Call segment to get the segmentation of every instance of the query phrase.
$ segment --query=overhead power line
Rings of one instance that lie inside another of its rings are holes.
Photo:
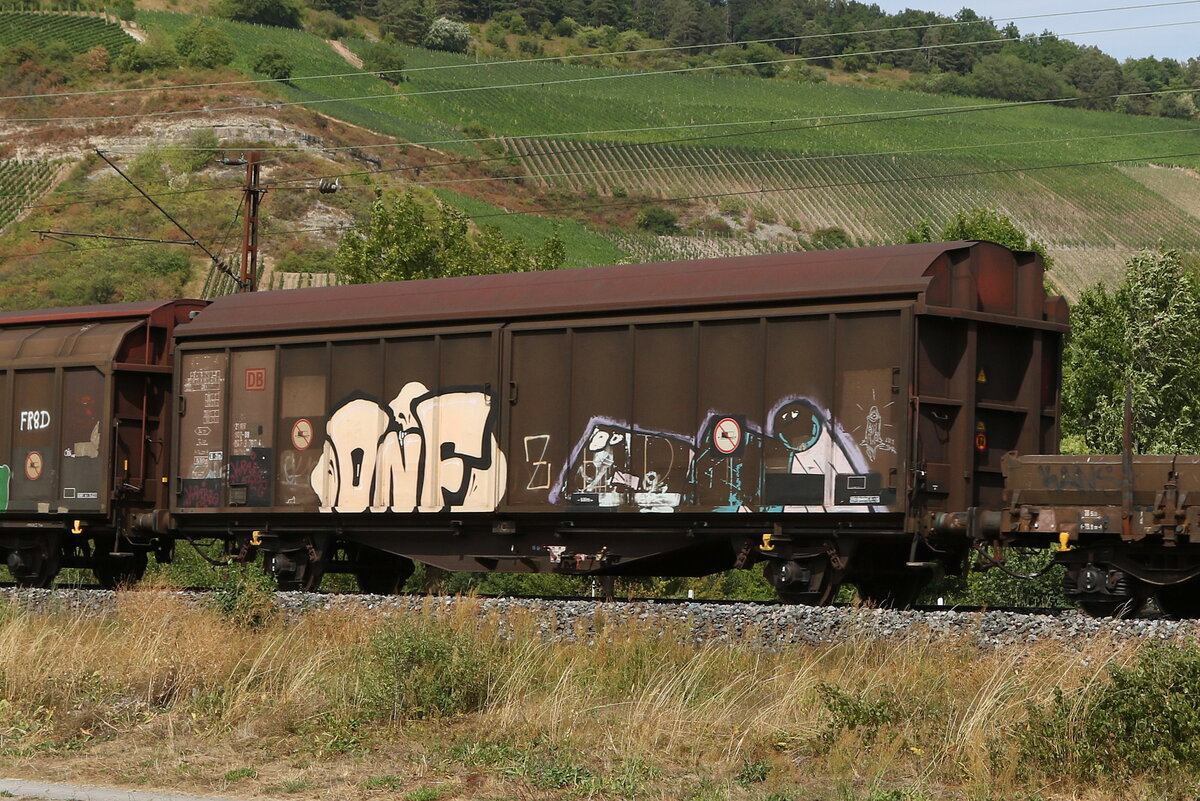
[[[1168,131],[1143,132],[1019,141],[857,153],[826,154],[801,156],[784,156],[774,155],[769,158],[742,160],[729,160],[670,165],[571,171],[573,172],[524,174],[516,175],[424,180],[413,181],[422,186],[441,186],[458,184],[515,181],[531,178],[538,180],[633,173],[646,173],[704,168],[722,168],[765,165],[790,165],[818,161],[844,160],[1009,147],[1078,142],[1185,133],[1200,133],[1200,128],[1181,128]],[[400,188],[410,184],[376,184],[355,186],[344,185],[339,188],[343,191],[356,191]],[[312,191],[311,186],[277,186],[273,191]],[[552,151],[547,155],[553,155],[562,151]]]
[[[288,101],[267,101],[251,104],[111,115],[5,118],[7,122],[81,122],[155,118],[201,113],[208,114],[265,107],[278,108],[301,105],[308,106],[337,102],[389,99],[410,99],[416,97],[509,89],[536,88],[558,85],[597,82],[633,78],[701,72],[821,60],[838,56],[830,55],[792,57],[728,64],[708,65],[636,72],[622,72],[590,76],[482,86],[472,86],[425,90],[414,92],[380,94]],[[855,53],[855,57],[967,47],[1010,42],[1022,40],[1156,29],[1200,24],[1200,20],[1186,21],[1090,30],[1067,33],[1045,33],[1022,37],[1002,37],[994,39],[874,50]]]
[[[1001,110],[1018,107],[1090,100],[1191,93],[1191,88],[1134,93],[1121,93],[1105,96],[1058,98],[1036,101],[1020,101],[875,112],[857,112],[838,115],[784,119],[779,121],[796,121],[831,120],[835,121],[802,126],[774,127],[752,131],[740,131],[684,137],[648,142],[632,142],[589,144],[563,150],[546,150],[521,154],[520,158],[554,155],[582,154],[630,148],[752,136],[763,134],[812,130],[851,125],[945,116],[981,111]],[[307,176],[276,181],[267,186],[281,189],[287,184],[360,176],[393,173],[486,163],[510,159],[507,155],[453,160],[418,166],[406,165],[396,167]],[[114,202],[139,197],[132,195],[95,197],[71,201],[24,205],[26,209],[57,208],[90,203]],[[243,188],[240,184],[151,193],[155,197]],[[711,127],[712,123],[680,126],[659,126],[645,130],[651,131]],[[738,126],[744,123],[727,123],[728,127]]]
[[[291,82],[340,78],[462,69],[491,68],[504,65],[570,61],[617,56],[646,54],[756,44],[771,44],[819,39],[834,38],[994,23],[998,21],[1015,22],[1036,19],[1043,19],[1200,4],[1200,0],[1173,0],[1175,1],[1015,16],[1010,16],[847,31],[688,45],[668,46],[635,50],[613,51],[520,59],[513,59],[407,68],[394,70],[361,71],[309,76],[297,76],[290,78]],[[0,96],[0,101],[13,100],[120,94],[155,91],[209,88],[275,83],[276,79],[266,78],[148,87],[137,87],[83,91]],[[818,58],[831,58],[841,54],[832,54]],[[1083,34],[1060,34],[1066,36]]]
[[[868,186],[915,181],[926,181],[1050,170],[1196,157],[1200,156],[1200,152],[1188,152],[1135,157],[1042,165],[1028,165],[947,173],[816,184],[811,184],[676,196],[654,199],[660,203],[679,203],[730,197],[740,197],[794,191],[807,191]],[[643,205],[648,201],[640,199],[624,201],[614,200],[584,204],[534,208],[526,210],[492,212],[462,216],[474,220],[510,216],[521,216],[605,208]],[[351,230],[355,225],[341,225],[277,231],[269,233],[277,235]],[[432,217],[428,221],[444,219],[444,217]]]

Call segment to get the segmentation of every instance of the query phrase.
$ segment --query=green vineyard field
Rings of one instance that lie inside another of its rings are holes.
[[[41,195],[53,179],[57,167],[49,162],[6,160],[0,162],[0,229],[12,222],[20,213],[24,206]]]
[[[43,47],[54,42],[63,42],[73,53],[84,53],[99,45],[104,45],[113,57],[134,40],[118,25],[100,17],[75,14],[20,12],[2,11],[0,15],[0,47],[8,47],[27,42]]]

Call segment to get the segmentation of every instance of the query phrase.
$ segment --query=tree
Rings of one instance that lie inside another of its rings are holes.
[[[190,66],[209,69],[229,64],[236,54],[232,41],[226,33],[202,19],[196,19],[180,30],[175,39],[175,46],[184,63]]]
[[[465,23],[453,21],[445,17],[441,17],[433,21],[422,41],[422,46],[430,49],[456,53],[466,52],[470,39],[470,29]]]
[[[1079,57],[1067,63],[1063,69],[1063,76],[1084,96],[1080,103],[1081,107],[1097,110],[1112,110],[1115,106],[1116,98],[1112,97],[1121,91],[1122,73],[1119,62],[1095,47],[1089,47],[1084,49]]]
[[[336,273],[344,283],[362,283],[555,269],[561,267],[565,259],[565,246],[557,234],[534,246],[517,237],[508,237],[490,226],[473,232],[463,212],[440,203],[430,210],[410,190],[390,203],[381,195],[374,200],[369,218],[359,223],[340,240],[335,257]]]
[[[1126,382],[1132,386],[1136,448],[1145,453],[1195,453],[1200,447],[1200,367],[1197,363],[1200,350],[1200,286],[1194,266],[1185,265],[1178,251],[1159,249],[1140,252],[1126,262],[1126,274],[1114,292],[1098,285],[1084,292],[1072,311],[1072,330],[1064,356],[1063,398],[1063,431],[1085,449],[1094,452],[1121,452],[1123,417]]]
[[[212,12],[217,16],[234,20],[282,27],[297,28],[302,27],[302,10],[299,0],[217,0],[212,7]]]
[[[1019,229],[1010,218],[996,210],[982,207],[957,212],[937,232],[930,220],[922,220],[904,232],[903,241],[907,243],[942,241],[977,240],[994,242],[1016,251],[1031,251],[1042,255],[1047,270],[1053,266],[1053,259],[1047,254],[1045,246]]]
[[[1054,99],[1073,95],[1063,78],[1052,69],[1024,61],[1012,55],[996,54],[982,57],[974,66],[966,86],[971,92],[980,96],[1015,101]]]
[[[414,45],[420,45],[436,16],[436,9],[433,0],[398,0],[398,2],[388,2],[381,13],[380,24],[381,29],[385,34],[402,43]]]
[[[286,81],[292,75],[293,65],[291,57],[278,47],[269,46],[259,50],[251,66],[254,71],[276,80]]]
[[[402,73],[406,63],[400,47],[388,42],[368,42],[360,49],[360,55],[366,69],[374,72],[381,78],[396,85],[404,80]]]

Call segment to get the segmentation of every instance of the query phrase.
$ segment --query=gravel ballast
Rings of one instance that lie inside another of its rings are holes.
[[[614,625],[665,626],[690,633],[695,642],[736,641],[768,648],[791,643],[817,644],[869,639],[959,639],[987,648],[1042,641],[1090,641],[1102,636],[1115,639],[1180,640],[1195,638],[1200,631],[1200,622],[1149,618],[1120,620],[1092,618],[1071,609],[1055,614],[1033,614],[1009,611],[895,610],[849,606],[815,607],[744,603],[560,600],[525,598],[466,598],[447,596],[394,596],[277,592],[275,602],[285,616],[293,617],[320,610],[363,611],[372,615],[461,614],[462,606],[497,620],[502,634],[514,619],[533,619],[539,633],[550,640],[592,640]],[[116,592],[66,587],[49,590],[2,588],[0,595],[30,610],[105,615],[116,608]],[[147,590],[177,594],[196,604],[205,604],[212,594],[193,591]]]

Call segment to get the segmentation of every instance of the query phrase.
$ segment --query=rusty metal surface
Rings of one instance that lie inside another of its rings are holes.
[[[934,284],[956,283],[954,289],[930,291],[929,303],[981,313],[1019,315],[1038,322],[1044,319],[1040,258],[1027,271],[1030,277],[1018,278],[1011,251],[991,243],[949,242],[815,252],[802,252],[713,259],[365,285],[353,285],[232,295],[216,300],[194,322],[180,329],[179,338],[187,338],[358,328],[380,325],[456,322],[682,308],[705,308],[819,300],[833,301],[920,295]],[[953,261],[969,268],[951,270]]]
[[[180,303],[202,305],[204,301],[156,300],[98,305],[70,307],[36,310],[0,311],[0,326],[42,324],[81,320],[96,321],[108,319],[129,318],[144,318],[161,309],[176,306]]]
[[[966,507],[1000,485],[1000,455],[1017,446],[1046,444],[1056,430],[1057,395],[1043,362],[1057,359],[1059,328],[1048,327],[1040,258],[987,243],[934,244],[267,293],[222,298],[177,332],[182,341],[177,393],[184,403],[177,442],[177,511],[272,510],[284,513],[447,512],[608,512],[892,514],[906,513],[914,475],[923,475],[917,505]],[[914,407],[952,409],[955,419],[943,429],[916,425]],[[990,443],[977,450],[976,427],[986,417]],[[460,326],[437,328],[428,323],[453,319]],[[933,315],[958,303],[957,316]]]
[[[1077,505],[1103,505],[1122,506],[1122,455],[1012,455],[1005,459],[1005,472],[1009,504]],[[1181,495],[1190,493],[1196,503],[1200,504],[1200,455],[1147,455],[1135,454],[1132,459],[1133,475],[1133,505],[1138,506],[1152,505],[1173,473],[1177,475],[1176,484]]]
[[[1079,544],[1105,537],[1117,537],[1126,541],[1139,541],[1149,537],[1160,537],[1169,546],[1186,537],[1194,541],[1200,534],[1200,455],[1132,455],[1130,487],[1124,455],[1022,456],[1011,454],[1005,459],[1008,518],[1003,530],[1015,534],[1067,535],[1070,543]]]
[[[127,500],[135,506],[166,505],[166,487],[162,485],[172,349],[171,330],[203,302],[182,300],[0,314],[0,514],[0,522],[35,515],[81,515],[105,513],[111,500]]]

